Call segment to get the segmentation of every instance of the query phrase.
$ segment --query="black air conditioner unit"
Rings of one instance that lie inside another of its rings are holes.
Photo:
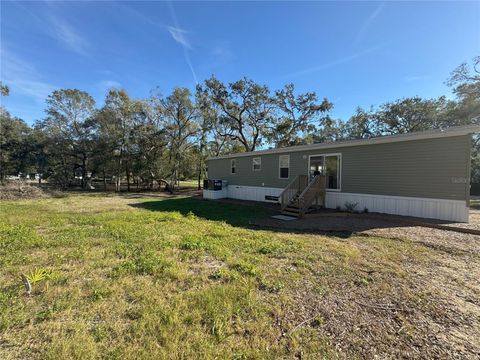
[[[204,182],[204,189],[207,190],[212,190],[217,191],[222,190],[222,185],[223,181],[222,180],[214,179],[205,179]]]

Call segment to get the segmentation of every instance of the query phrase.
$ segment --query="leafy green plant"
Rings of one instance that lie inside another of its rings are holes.
[[[180,243],[179,248],[182,250],[195,250],[200,249],[204,247],[204,243],[199,239],[191,237],[187,237]]]
[[[29,275],[22,274],[22,278],[27,294],[30,295],[32,290],[33,286],[34,285],[43,281],[46,281],[46,287],[47,289],[49,284],[48,280],[52,277],[52,272],[48,270],[43,268],[38,268],[40,269],[36,269],[28,274]]]
[[[38,268],[40,269],[36,269],[30,273],[27,277],[31,284],[34,284],[40,282],[44,280],[48,280],[49,279],[51,275],[51,271],[48,270],[43,268]]]
[[[232,265],[231,266],[232,269],[237,271],[238,272],[243,275],[252,276],[256,276],[258,272],[258,269],[252,264],[244,262],[239,262]]]
[[[237,278],[238,278],[239,275],[235,272],[229,269],[224,268],[221,268],[217,269],[208,276],[209,279],[214,280],[221,280],[225,282],[231,281]]]

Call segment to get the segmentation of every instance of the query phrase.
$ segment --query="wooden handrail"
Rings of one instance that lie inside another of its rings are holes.
[[[302,192],[298,198],[299,215],[303,216],[312,204],[314,199],[321,193],[325,197],[326,177],[323,175],[316,175],[308,185]]]
[[[296,194],[303,192],[308,185],[308,179],[307,175],[298,175],[282,192],[279,197],[282,211],[284,210]]]
[[[279,196],[280,197],[297,181],[298,176],[294,178],[282,191]]]

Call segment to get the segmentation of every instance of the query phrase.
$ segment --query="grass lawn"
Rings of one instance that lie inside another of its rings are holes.
[[[121,359],[130,358],[153,359],[191,359],[372,358],[377,354],[382,358],[442,356],[456,349],[453,343],[431,343],[432,324],[441,324],[448,318],[439,313],[439,306],[448,305],[437,291],[425,285],[432,276],[424,271],[431,268],[439,250],[407,239],[388,239],[372,236],[341,237],[311,234],[296,234],[249,229],[249,220],[270,215],[267,209],[203,201],[193,198],[139,198],[109,195],[73,195],[62,198],[0,202],[0,359]],[[34,279],[31,296],[27,296],[20,277],[22,273]]]
[[[471,209],[480,210],[480,200],[472,200],[474,199],[470,200],[470,207]]]
[[[180,188],[192,188],[197,189],[198,187],[198,180],[194,179],[192,180],[180,180],[179,183]],[[203,186],[203,182],[202,181],[200,185]]]

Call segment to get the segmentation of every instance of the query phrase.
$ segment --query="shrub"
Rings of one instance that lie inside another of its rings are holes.
[[[355,208],[357,207],[358,203],[348,202],[347,200],[344,205],[345,211],[351,213],[355,212]]]

